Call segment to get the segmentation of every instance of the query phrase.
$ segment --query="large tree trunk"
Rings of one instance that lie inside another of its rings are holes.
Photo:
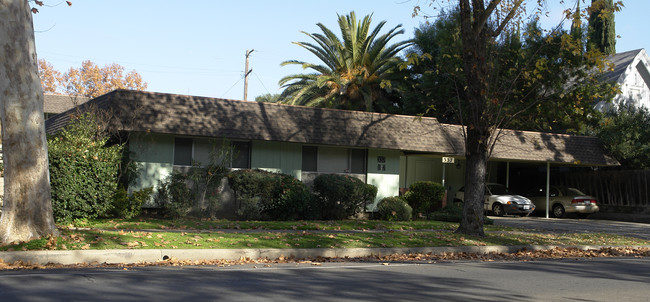
[[[4,203],[0,220],[0,242],[5,243],[30,240],[56,233],[51,202],[48,168],[48,159],[44,125],[43,104],[43,95],[38,73],[32,19],[30,8],[26,0],[0,0],[0,114],[5,173]]]
[[[484,203],[485,181],[487,173],[487,153],[486,144],[481,144],[478,137],[481,134],[474,129],[468,129],[467,134],[467,145],[465,179],[463,211],[462,219],[456,232],[466,234],[484,237],[484,232],[483,228],[484,222]]]
[[[483,0],[472,0],[472,5],[470,6],[469,0],[459,0],[459,7],[464,69],[467,80],[467,91],[468,111],[464,123],[466,127],[465,156],[467,161],[466,174],[465,196],[462,220],[456,232],[473,235],[484,236],[483,223],[483,212],[484,192],[489,145],[492,128],[490,118],[487,112],[488,76],[487,55],[488,26],[480,22],[486,13],[484,7]]]

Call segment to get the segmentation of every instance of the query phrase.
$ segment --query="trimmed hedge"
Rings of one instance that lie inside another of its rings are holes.
[[[405,194],[404,197],[408,204],[413,208],[414,214],[419,215],[417,214],[427,215],[432,212],[442,209],[442,199],[444,198],[445,190],[441,184],[429,181],[421,181],[412,184],[409,189]]]
[[[239,203],[237,214],[240,219],[255,220],[287,220],[310,219],[317,218],[317,215],[313,197],[309,190],[303,183],[292,176],[284,174],[276,173],[260,170],[252,170],[251,169],[234,171],[228,175],[228,180],[230,187],[235,193],[236,198]]]
[[[411,219],[412,215],[412,209],[403,198],[399,197],[387,197],[382,199],[379,203],[377,208],[380,219],[384,220],[393,221],[407,221]]]
[[[89,219],[106,216],[112,209],[113,197],[116,191],[123,147],[119,145],[106,146],[108,138],[98,131],[99,127],[95,114],[88,113],[78,116],[72,117],[69,124],[56,135],[48,138],[48,149],[52,204],[55,219],[59,222],[77,219]]]
[[[357,178],[351,176],[335,174],[321,174],[314,179],[313,186],[313,190],[319,205],[321,219],[330,219],[334,220],[345,219],[355,215],[365,210],[365,206],[373,202],[377,193],[377,187],[365,183]]]

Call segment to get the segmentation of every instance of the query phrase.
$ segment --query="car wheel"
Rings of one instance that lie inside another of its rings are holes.
[[[503,205],[499,204],[500,203],[495,203],[493,206],[492,211],[495,216],[502,216],[505,214],[504,210]]]
[[[557,204],[552,207],[553,216],[556,218],[561,218],[565,217],[566,213],[564,208],[562,205],[558,204]]]
[[[587,213],[577,213],[577,217],[580,219],[584,219],[588,217],[590,215]]]

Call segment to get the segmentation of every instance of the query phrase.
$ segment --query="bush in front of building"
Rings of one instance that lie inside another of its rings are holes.
[[[365,183],[359,179],[348,175],[330,174],[321,174],[314,179],[313,186],[313,190],[319,206],[321,219],[346,219],[364,211],[366,206],[374,201],[377,193],[377,187]]]
[[[413,209],[413,213],[418,216],[425,216],[432,212],[442,209],[442,199],[444,198],[445,190],[441,184],[429,181],[420,181],[412,184],[404,195],[404,197],[407,202]]]
[[[228,176],[229,187],[235,192],[235,196],[238,204],[237,216],[241,219],[250,220],[287,220],[310,219],[317,218],[316,210],[313,197],[306,185],[291,175],[252,169],[232,171]]]
[[[462,220],[463,210],[463,203],[456,202],[449,204],[442,209],[431,213],[426,217],[430,220],[442,221],[451,222],[459,222]],[[484,215],[484,225],[493,225],[493,220]]]
[[[129,219],[139,216],[142,211],[142,205],[151,198],[154,189],[150,187],[135,191],[130,194],[127,191],[122,185],[116,191],[113,197],[112,207],[111,211],[114,217]]]
[[[380,219],[390,221],[409,221],[412,217],[412,209],[404,199],[400,197],[394,196],[396,197],[387,197],[382,199],[379,203],[377,207],[378,214]]]
[[[91,219],[108,215],[112,207],[113,197],[117,189],[123,145],[107,145],[108,137],[101,133],[96,114],[87,113],[79,116],[73,116],[67,126],[54,136],[48,137],[48,153],[53,213],[57,222],[70,221],[77,219]]]
[[[454,202],[449,204],[441,210],[430,213],[427,218],[431,220],[441,221],[456,222],[460,222],[462,218],[463,208],[463,204],[459,202]]]
[[[154,202],[158,208],[162,210],[163,215],[172,218],[179,218],[187,216],[189,214],[193,204],[192,196],[193,196],[191,189],[188,185],[189,179],[187,175],[179,172],[173,172],[171,175],[158,182],[155,194],[154,195]]]

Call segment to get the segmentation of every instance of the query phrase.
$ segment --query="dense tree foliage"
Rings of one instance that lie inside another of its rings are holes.
[[[257,102],[276,103],[278,103],[280,100],[280,95],[278,94],[274,94],[266,93],[268,94],[261,95],[256,97],[255,100]]]
[[[453,104],[450,98],[438,100],[447,104],[460,124],[464,125],[466,169],[465,176],[465,190],[466,198],[463,208],[463,218],[456,232],[483,236],[483,195],[487,170],[487,160],[502,128],[532,126],[554,131],[565,123],[574,123],[574,117],[589,117],[588,111],[594,104],[587,98],[599,96],[599,92],[584,88],[579,84],[597,80],[591,73],[604,67],[604,58],[600,52],[592,50],[585,52],[578,34],[571,35],[564,32],[552,32],[544,35],[534,24],[527,27],[523,35],[518,32],[527,18],[527,11],[543,12],[540,2],[535,2],[533,10],[529,10],[524,0],[459,0],[456,5],[448,2],[458,14],[458,31],[459,51],[446,55],[458,59],[461,64],[451,71],[435,71],[447,75],[460,75],[452,78],[455,95]],[[569,10],[567,16],[576,15]]]
[[[604,143],[610,154],[616,158],[620,163],[622,169],[650,169],[650,113],[646,108],[629,105],[621,105],[615,110],[608,112],[595,129],[593,134],[597,135]]]
[[[351,11],[349,15],[339,16],[338,23],[341,34],[340,38],[331,30],[320,23],[317,24],[323,33],[304,33],[315,42],[293,42],[314,54],[321,62],[316,64],[293,60],[283,62],[283,65],[297,65],[314,73],[292,75],[282,78],[279,83],[284,89],[281,95],[281,103],[356,110],[392,112],[398,105],[400,98],[392,82],[401,80],[400,74],[395,72],[400,61],[398,53],[410,45],[410,40],[389,44],[392,39],[404,32],[399,25],[391,29],[386,33],[380,34],[385,22],[381,22],[371,30],[371,15],[365,16],[363,20],[357,21],[355,13]]]
[[[38,66],[39,76],[44,93],[53,94],[57,94],[59,89],[59,83],[61,79],[62,74],[54,68],[52,64],[41,58],[38,62]]]
[[[499,99],[498,120],[502,127],[524,130],[581,133],[596,122],[599,114],[593,107],[594,102],[599,99],[612,97],[615,91],[610,83],[598,81],[599,71],[605,67],[602,55],[595,51],[586,52],[583,47],[585,40],[580,30],[548,32],[542,29],[536,21],[531,21],[520,30],[505,33],[488,47],[488,63],[491,67],[490,84],[495,87],[492,98]],[[468,96],[464,88],[465,76],[462,64],[459,17],[457,9],[447,13],[443,12],[436,21],[421,26],[415,33],[414,46],[410,51],[421,58],[409,67],[410,77],[415,83],[410,92],[406,94],[404,107],[407,114],[421,113],[438,118],[441,122],[461,124],[467,107],[462,100]]]
[[[100,67],[88,60],[82,62],[81,68],[70,68],[67,72],[62,73],[54,69],[52,65],[46,61],[41,59],[39,62],[39,75],[41,79],[41,83],[44,88],[44,92],[55,94],[63,94],[73,96],[78,96],[91,98],[96,97],[117,89],[146,90],[147,84],[135,70],[124,74],[125,67],[115,63]]]

